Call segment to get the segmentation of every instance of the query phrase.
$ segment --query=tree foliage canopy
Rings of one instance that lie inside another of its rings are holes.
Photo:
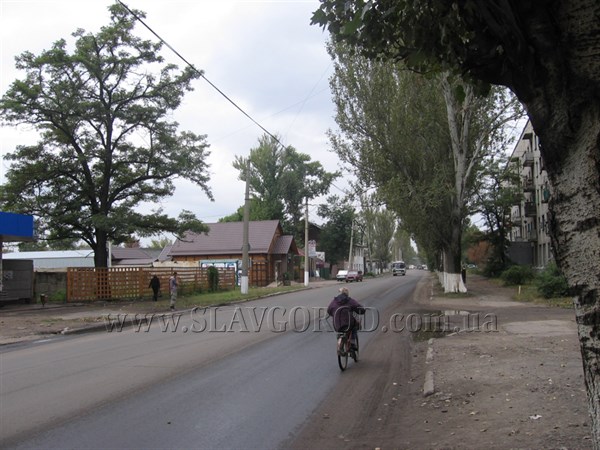
[[[318,207],[318,215],[327,221],[321,228],[321,232],[319,244],[320,250],[325,252],[326,261],[332,264],[336,264],[347,259],[350,246],[352,225],[355,217],[355,209],[343,199],[336,195],[329,196],[326,202]]]
[[[191,82],[201,75],[189,68],[179,72],[176,66],[165,63],[159,53],[162,45],[133,36],[135,20],[120,4],[110,6],[110,23],[95,34],[79,29],[73,35],[76,43],[72,52],[63,38],[37,56],[27,51],[16,58],[16,67],[25,72],[25,78],[14,81],[0,102],[0,117],[5,124],[26,124],[40,132],[40,141],[34,145],[22,145],[5,158],[13,162],[6,175],[7,181],[0,191],[2,206],[39,217],[40,234],[49,239],[82,239],[96,251],[96,266],[106,265],[106,245],[109,240],[117,244],[127,241],[134,233],[144,236],[156,234],[161,231],[180,232],[187,228],[202,230],[204,226],[190,213],[185,211],[179,219],[170,218],[159,209],[149,214],[142,213],[138,207],[143,204],[155,204],[174,193],[173,179],[179,177],[191,180],[211,198],[207,159],[209,153],[205,137],[188,131],[179,133],[177,123],[169,120],[172,112],[179,106],[185,92],[191,90]]]
[[[331,83],[337,110],[336,119],[341,133],[329,133],[333,148],[343,161],[353,168],[356,178],[364,185],[377,188],[379,196],[401,220],[403,228],[412,234],[421,248],[431,256],[443,249],[452,249],[455,259],[454,266],[460,268],[460,230],[466,217],[472,212],[469,207],[473,197],[475,182],[482,173],[482,163],[502,133],[504,124],[520,114],[518,103],[504,89],[494,88],[486,97],[476,97],[469,85],[452,80],[447,76],[423,77],[409,70],[402,64],[385,61],[374,61],[352,52],[345,45],[337,44],[329,47],[335,66],[335,73]]]
[[[286,232],[294,234],[303,241],[304,223],[302,219],[305,199],[313,199],[328,192],[333,181],[340,175],[336,172],[327,172],[318,161],[312,161],[309,155],[301,153],[291,146],[282,147],[278,140],[271,136],[263,135],[259,140],[258,146],[250,150],[250,155],[246,158],[237,155],[233,165],[239,172],[239,179],[244,181],[248,178],[253,196],[251,216],[254,220],[280,220]]]

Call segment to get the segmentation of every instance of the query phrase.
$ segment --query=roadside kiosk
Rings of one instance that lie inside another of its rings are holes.
[[[32,300],[33,292],[33,274],[32,263],[28,265],[26,261],[11,261],[11,266],[3,267],[2,252],[4,242],[25,242],[34,240],[34,235],[33,216],[4,212],[0,212],[0,306],[6,301],[25,299]]]

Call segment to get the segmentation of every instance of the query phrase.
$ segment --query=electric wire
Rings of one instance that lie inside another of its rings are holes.
[[[214,89],[230,103],[252,122],[256,125],[275,141],[284,148],[285,147],[278,138],[264,127],[256,120],[252,117],[238,105],[228,96],[204,75],[203,71],[199,70],[167,42],[138,15],[133,11],[121,0],[117,0],[120,5],[122,6],[140,23],[162,43],[168,48],[189,67],[197,73]],[[300,102],[303,108],[305,103],[311,96],[317,85],[315,85],[304,100]],[[333,187],[334,187],[347,196],[350,195],[347,191],[339,187],[332,183]],[[320,77],[322,78],[324,74]]]
[[[185,58],[173,47],[168,43],[149,26],[145,23],[143,19],[133,11],[121,0],[117,0],[120,5],[124,8],[139,22],[149,31],[162,43],[168,48],[189,67],[198,74],[214,89],[230,103],[244,115],[268,135],[276,142],[284,148],[286,148],[275,135],[270,132],[238,105],[228,96],[205,76],[203,71],[198,69]]]

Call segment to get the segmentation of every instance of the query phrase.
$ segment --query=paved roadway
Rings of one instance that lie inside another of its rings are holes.
[[[292,437],[342,376],[335,357],[335,338],[324,318],[324,309],[339,287],[334,285],[211,310],[182,313],[175,332],[172,322],[166,332],[165,323],[155,322],[139,331],[127,322],[121,332],[101,332],[80,336],[59,338],[48,342],[3,349],[0,355],[0,447],[20,449],[43,448],[277,448]],[[421,276],[420,272],[410,272],[406,277],[386,277],[349,285],[351,296],[374,309],[367,327],[374,329],[376,312],[407,301]],[[370,339],[376,333],[362,332],[361,337],[362,350],[367,353]],[[297,332],[291,322],[295,316]]]

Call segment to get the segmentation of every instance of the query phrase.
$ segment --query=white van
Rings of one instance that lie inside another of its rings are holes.
[[[397,261],[392,263],[391,267],[393,276],[400,275],[406,275],[406,266],[404,262],[402,261]]]

